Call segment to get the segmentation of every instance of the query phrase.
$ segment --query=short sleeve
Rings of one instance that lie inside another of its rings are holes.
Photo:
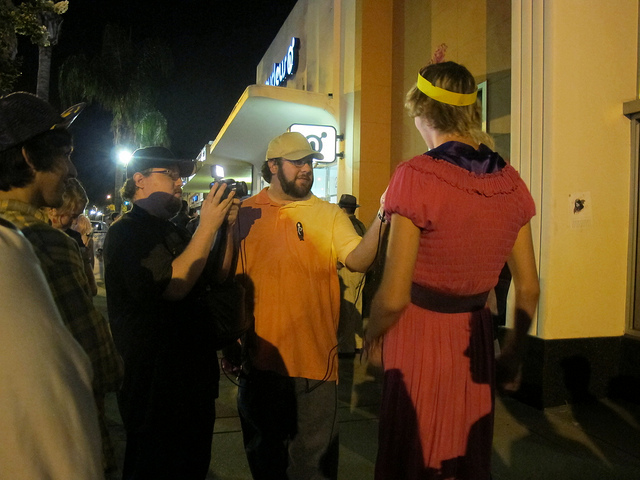
[[[536,208],[534,200],[527,187],[523,180],[519,178],[519,189],[522,193],[522,200],[521,200],[523,216],[522,226],[529,222],[536,214]]]
[[[417,198],[424,197],[426,185],[424,183],[423,174],[412,167],[409,162],[404,162],[398,166],[391,179],[385,198],[384,206],[386,215],[390,215],[396,213],[410,219],[414,224],[420,228],[425,228],[427,222],[425,211],[419,211],[415,209],[416,202],[411,200]]]
[[[333,245],[336,250],[337,259],[344,264],[347,256],[357,247],[361,240],[352,223],[347,214],[339,210],[335,216],[334,225]]]

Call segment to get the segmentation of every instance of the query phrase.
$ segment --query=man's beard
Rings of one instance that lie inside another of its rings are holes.
[[[292,181],[288,181],[284,176],[282,169],[283,168],[279,168],[277,174],[281,187],[284,193],[293,198],[303,199],[308,195],[313,185],[313,172],[309,172],[310,181],[308,186],[303,185],[299,186],[295,183],[298,176],[298,174]]]

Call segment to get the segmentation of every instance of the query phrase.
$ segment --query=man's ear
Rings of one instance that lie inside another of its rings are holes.
[[[277,171],[278,163],[276,159],[269,159],[269,168],[271,173],[273,174],[277,173]]]
[[[141,173],[140,172],[136,172],[132,177],[134,181],[137,188],[142,188],[143,181],[146,177]]]
[[[34,172],[38,171],[37,170],[34,165],[29,156],[25,148],[23,146],[21,150],[23,158],[25,161]]]

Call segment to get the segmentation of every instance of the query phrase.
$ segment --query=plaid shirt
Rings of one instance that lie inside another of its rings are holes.
[[[33,206],[16,200],[0,200],[0,215],[17,226],[31,243],[38,258],[64,323],[90,358],[94,373],[93,386],[95,394],[101,394],[118,389],[122,380],[123,370],[122,361],[115,347],[108,322],[93,305],[92,296],[77,242],[61,231],[51,227],[45,214]]]

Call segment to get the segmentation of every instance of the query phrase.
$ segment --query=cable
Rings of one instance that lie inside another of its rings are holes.
[[[244,388],[241,385],[232,379],[222,365],[222,360],[226,357],[220,357],[219,360],[219,365],[220,369],[223,373],[226,378],[233,384],[240,388]],[[237,376],[236,379],[238,378]]]

